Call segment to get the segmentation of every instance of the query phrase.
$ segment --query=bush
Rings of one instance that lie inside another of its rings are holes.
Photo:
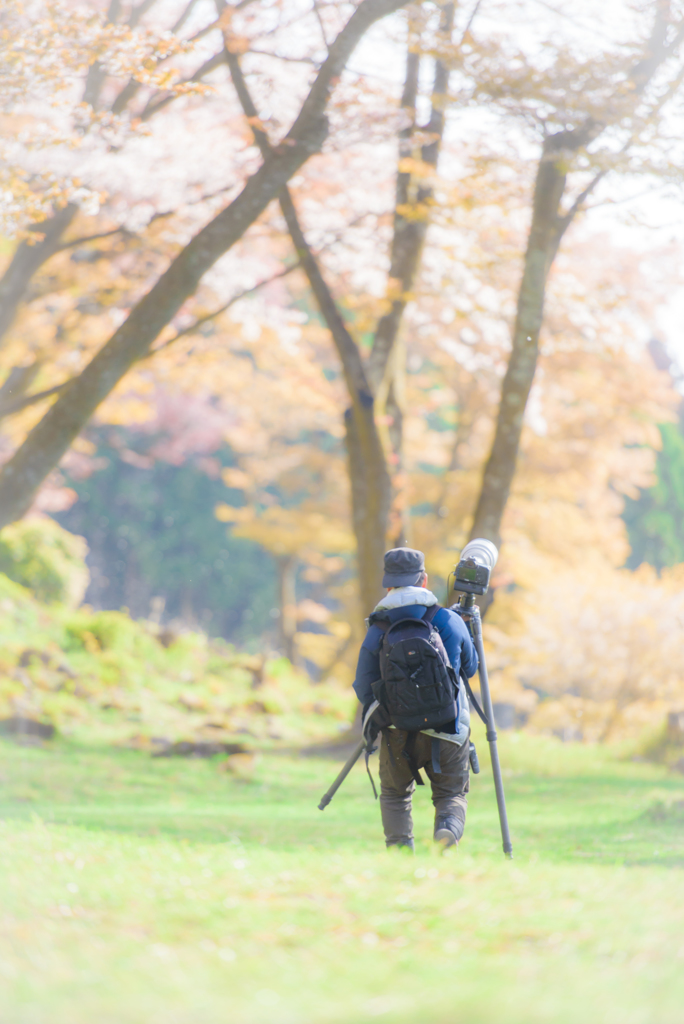
[[[89,573],[86,564],[87,545],[84,539],[68,532],[51,519],[43,518],[17,522],[5,528],[0,535],[0,571],[12,580],[30,589],[38,600],[47,603],[63,603],[75,608],[82,600],[89,582]]]
[[[141,640],[145,640],[148,646],[156,647],[156,642],[145,633],[144,629],[123,612],[109,611],[99,611],[94,613],[86,607],[70,616],[65,624],[68,637],[78,645],[93,653],[103,650],[116,650],[122,652],[133,652]]]
[[[493,609],[502,621],[507,599],[515,603],[523,621],[506,635],[497,633],[489,619],[484,634],[494,649],[491,660],[492,686],[501,700],[500,676],[506,684],[511,676],[521,689],[533,690],[541,697],[527,723],[532,730],[591,741],[603,741],[634,738],[657,727],[668,713],[673,715],[684,709],[684,564],[658,573],[646,564],[633,572],[612,567],[587,553],[581,566],[538,573],[536,588],[505,595]]]

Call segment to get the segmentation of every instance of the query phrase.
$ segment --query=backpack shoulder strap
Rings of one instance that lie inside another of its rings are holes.
[[[439,641],[440,654],[454,685],[455,689],[458,689],[458,678],[449,662],[449,658],[444,647],[438,627],[435,626],[433,621],[437,614],[443,607],[437,603],[426,608],[426,611],[421,621],[427,624],[431,631],[437,634]]]
[[[431,624],[436,614],[440,611],[442,606],[438,604],[432,605],[427,607],[424,616],[422,617],[422,621],[427,622]]]

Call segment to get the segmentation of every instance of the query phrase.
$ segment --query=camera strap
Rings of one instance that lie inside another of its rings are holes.
[[[469,682],[465,674],[461,671],[461,680],[463,681],[466,692],[471,703],[476,712],[486,727],[489,727],[489,723],[486,716],[479,703],[475,697]]]

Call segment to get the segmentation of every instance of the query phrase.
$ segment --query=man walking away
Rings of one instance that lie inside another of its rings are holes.
[[[354,688],[364,710],[364,725],[375,704],[383,724],[380,748],[381,813],[387,847],[414,847],[411,803],[416,784],[424,785],[419,769],[424,769],[430,781],[435,812],[434,839],[445,847],[455,846],[463,836],[469,787],[470,715],[467,697],[458,686],[460,672],[473,677],[478,667],[477,653],[461,616],[439,605],[437,598],[428,589],[423,552],[403,547],[385,553],[383,585],[388,591],[368,619],[368,631],[360,650]]]

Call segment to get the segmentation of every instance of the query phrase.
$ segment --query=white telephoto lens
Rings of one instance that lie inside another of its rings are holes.
[[[498,557],[498,549],[491,541],[484,539],[474,539],[467,544],[461,552],[460,560],[471,559],[486,566],[491,570],[496,564]]]

